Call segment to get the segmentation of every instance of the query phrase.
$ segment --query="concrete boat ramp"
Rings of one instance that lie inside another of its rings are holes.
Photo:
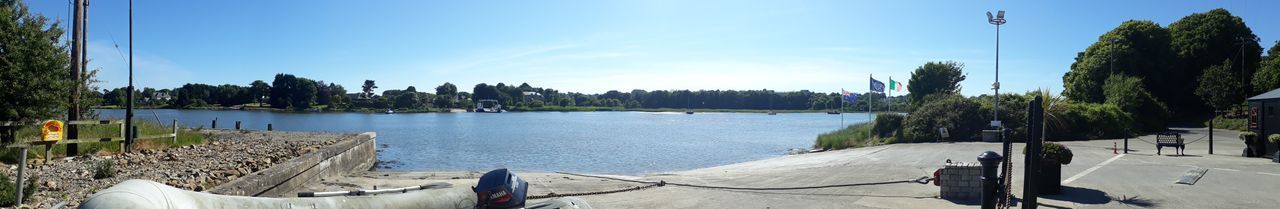
[[[937,198],[940,187],[910,181],[930,175],[946,161],[974,162],[977,154],[987,150],[1000,150],[999,143],[948,143],[900,144],[787,156],[695,170],[634,176],[518,171],[530,184],[530,197],[583,194],[594,208],[977,208],[977,200],[950,200]],[[1215,135],[1215,155],[1209,155],[1207,138],[1188,144],[1185,156],[1155,155],[1155,146],[1144,141],[1153,141],[1154,135],[1130,139],[1130,154],[1113,154],[1113,145],[1123,147],[1123,139],[1064,142],[1076,154],[1073,162],[1063,167],[1063,194],[1042,196],[1039,201],[1043,208],[1271,208],[1280,204],[1275,194],[1280,193],[1280,165],[1266,159],[1238,157],[1244,146],[1232,131],[1218,131]],[[313,181],[296,191],[340,191],[360,189],[405,187],[445,181],[454,185],[451,189],[468,190],[482,173],[478,172],[383,172],[371,171]],[[1021,197],[1022,144],[1015,144],[1013,193]],[[1189,171],[1203,173],[1194,184],[1177,184]],[[1184,136],[1189,141],[1203,137],[1207,130],[1189,130]],[[667,183],[659,186],[649,186],[660,181]]]

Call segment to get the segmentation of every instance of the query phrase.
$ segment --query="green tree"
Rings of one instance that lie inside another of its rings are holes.
[[[419,108],[418,104],[419,104],[418,97],[419,95],[415,92],[404,92],[396,97],[396,99],[394,103],[394,107],[400,109],[415,109]]]
[[[376,88],[378,88],[374,80],[365,80],[363,83],[362,87],[361,96],[364,98],[371,98],[373,97],[373,93]]]
[[[1217,65],[1210,66],[1209,68],[1204,70],[1204,74],[1200,77],[1198,86],[1195,93],[1198,96],[1214,110],[1224,110],[1232,106],[1241,102],[1245,99],[1243,94],[1233,94],[1229,92],[1239,92],[1243,90],[1242,83],[1236,80],[1237,74],[1232,70],[1233,62],[1229,59]]]
[[[1083,52],[1078,53],[1070,69],[1063,77],[1064,95],[1070,99],[1077,101],[1100,103],[1105,101],[1104,82],[1113,74],[1136,76],[1147,82],[1142,85],[1148,89],[1153,89],[1153,93],[1161,98],[1168,98],[1177,95],[1172,90],[1179,89],[1182,84],[1173,82],[1164,82],[1169,79],[1178,77],[1172,69],[1176,57],[1170,49],[1170,36],[1168,30],[1154,22],[1145,20],[1129,20],[1103,35]]]
[[[1241,65],[1220,66],[1234,73],[1234,77],[1213,78],[1208,80],[1233,81],[1241,88],[1229,91],[1214,91],[1215,97],[1230,98],[1243,98],[1250,93],[1245,89],[1252,89],[1250,81],[1257,67],[1257,62],[1260,58],[1261,46],[1255,41],[1257,37],[1241,18],[1233,15],[1225,9],[1218,8],[1204,13],[1196,13],[1185,17],[1169,25],[1171,37],[1171,48],[1179,59],[1178,73],[1172,75],[1184,77],[1165,80],[1159,82],[1175,83],[1182,86],[1183,96],[1172,97],[1173,101],[1165,101],[1175,113],[1202,111],[1205,106],[1203,102],[1192,97],[1192,92],[1201,92],[1196,88],[1207,85],[1189,85],[1206,79],[1197,76],[1211,74],[1204,72],[1229,59],[1239,61],[1234,63]],[[1210,86],[1226,87],[1211,84]],[[1242,102],[1238,100],[1231,102]]]
[[[265,82],[261,80],[255,80],[250,84],[249,89],[249,95],[254,99],[252,100],[260,104],[266,102],[264,98],[270,94],[270,88],[272,87]]]
[[[455,107],[454,103],[456,103],[457,97],[457,87],[453,84],[447,82],[435,88],[436,92],[436,96],[433,101],[434,106],[442,108],[450,108]]]
[[[1254,88],[1254,92],[1265,92],[1279,88],[1280,88],[1280,41],[1276,41],[1274,45],[1267,51],[1267,56],[1262,59],[1259,70],[1252,79],[1252,84]]]
[[[1138,127],[1147,131],[1159,131],[1165,128],[1166,122],[1170,115],[1166,106],[1151,94],[1144,88],[1142,79],[1135,77],[1120,75],[1111,75],[1105,83],[1105,90],[1106,104],[1113,104],[1134,117],[1139,122]],[[1140,131],[1138,130],[1128,130],[1131,131]]]
[[[68,78],[70,59],[61,39],[63,32],[57,22],[50,24],[48,19],[40,15],[30,13],[26,5],[19,1],[3,0],[0,4],[0,90],[0,117],[0,121],[19,121],[57,118],[66,113],[70,89],[78,85]],[[86,79],[91,79],[93,75],[86,75]]]
[[[315,81],[309,79],[297,77],[290,74],[277,74],[275,79],[272,84],[270,103],[273,108],[291,108],[297,110],[303,110],[311,107],[312,102],[314,102],[317,94],[317,86]]]
[[[966,79],[966,75],[963,72],[964,65],[953,61],[945,61],[943,62],[929,62],[919,67],[913,72],[909,81],[910,85],[908,87],[910,99],[913,104],[918,105],[924,102],[924,97],[933,94],[958,94],[961,89],[960,82]]]

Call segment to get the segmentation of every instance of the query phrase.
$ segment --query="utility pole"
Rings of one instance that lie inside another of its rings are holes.
[[[131,152],[133,148],[132,146],[135,136],[132,130],[133,122],[134,95],[133,74],[133,35],[133,24],[133,13],[132,0],[129,0],[129,21],[128,25],[129,29],[129,76],[128,81],[125,126],[131,131],[127,131],[125,135],[125,152]],[[176,131],[176,124],[175,129]]]
[[[85,35],[85,27],[87,16],[87,0],[74,0],[74,4],[72,37],[71,66],[69,79],[71,79],[73,84],[71,88],[70,101],[67,116],[67,122],[79,120],[81,90],[83,85],[82,73],[85,68]],[[74,139],[78,137],[78,127],[75,125],[68,125],[66,134],[68,138]],[[66,156],[72,156],[78,155],[78,145],[73,143],[66,146]]]

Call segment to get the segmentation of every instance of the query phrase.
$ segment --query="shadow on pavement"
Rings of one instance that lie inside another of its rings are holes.
[[[1141,207],[1146,208],[1151,208],[1157,206],[1152,200],[1148,199],[1142,199],[1140,196],[1128,197],[1127,196],[1117,200],[1115,200],[1122,204]]]
[[[959,199],[957,198],[954,198],[950,199],[944,199],[958,205],[965,205],[972,206],[981,205],[981,199],[979,198]]]
[[[1045,195],[1041,198],[1050,199],[1071,202],[1081,204],[1104,204],[1110,202],[1111,198],[1107,196],[1105,192],[1093,189],[1066,186],[1062,186],[1062,190],[1060,194],[1052,195]]]

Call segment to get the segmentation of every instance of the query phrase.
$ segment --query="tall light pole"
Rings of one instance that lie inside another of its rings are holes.
[[[1004,138],[1004,129],[1002,123],[999,122],[999,86],[999,27],[1006,22],[1004,18],[1005,11],[1000,10],[994,17],[990,11],[986,13],[989,23],[996,26],[996,66],[995,81],[992,86],[995,92],[995,96],[993,112],[993,120],[991,125],[997,127],[999,132],[998,135],[1002,143],[1002,152],[1003,156],[1011,156],[1011,141]],[[1011,190],[1009,188],[1011,181],[1012,172],[1011,165],[1011,161],[1012,157],[1005,157],[1001,163],[1001,173],[1000,181],[1002,186],[1001,191],[1006,194],[1002,197],[997,197],[1000,199],[996,203],[1000,205],[1006,205],[1010,199],[1008,194]],[[1031,204],[1035,205],[1034,198]]]
[[[1006,23],[1004,17],[1005,11],[1001,10],[993,17],[992,12],[987,12],[987,15],[989,23],[996,26],[996,48],[995,81],[992,87],[995,93],[994,99],[993,118],[992,125],[1003,129],[1002,123],[999,122],[999,91],[1000,87],[999,78],[999,39],[1000,35],[999,30],[1000,26]],[[1000,133],[1004,133],[1002,129]]]

